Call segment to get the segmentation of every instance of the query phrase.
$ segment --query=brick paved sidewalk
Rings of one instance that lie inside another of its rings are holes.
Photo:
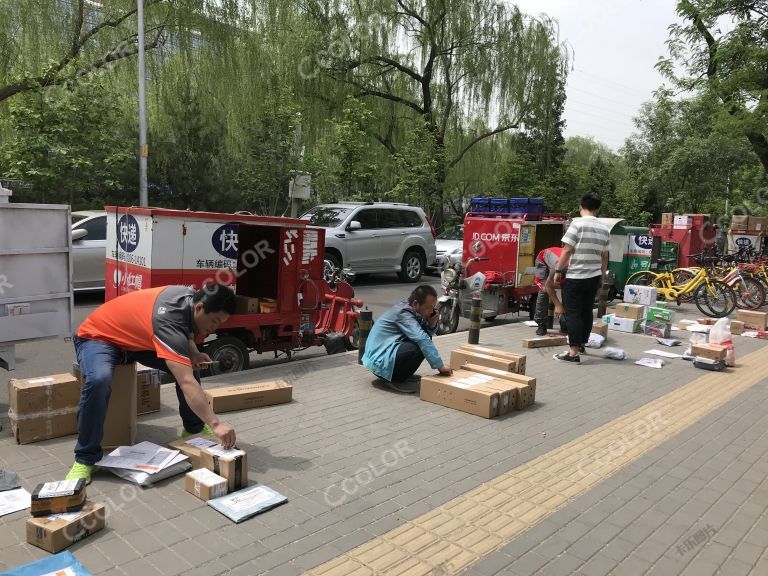
[[[88,492],[90,499],[108,504],[108,528],[69,549],[95,574],[110,571],[127,574],[296,574],[322,566],[506,474],[707,375],[681,360],[670,360],[661,371],[599,358],[591,351],[585,366],[575,367],[552,361],[553,349],[528,350],[528,373],[538,379],[536,407],[489,421],[376,387],[373,378],[350,354],[304,361],[208,381],[205,386],[279,377],[289,378],[294,385],[294,403],[226,415],[237,428],[240,446],[249,452],[250,477],[289,496],[288,504],[236,526],[183,490],[182,476],[141,491],[106,473],[97,474]],[[468,573],[553,574],[598,573],[713,574],[721,564],[725,574],[765,574],[768,521],[764,519],[768,498],[765,423],[761,408],[768,392],[757,361],[754,368],[731,374],[752,377],[756,382],[691,425],[626,465],[523,531],[498,550],[474,560]],[[7,435],[0,440],[0,467],[18,470],[27,489],[42,481],[59,479],[72,464],[72,437],[17,447]],[[0,570],[46,555],[23,541],[26,511],[0,518]],[[139,419],[139,439],[164,443],[177,437],[180,427],[173,388],[165,385],[162,391],[163,411]],[[517,324],[482,330],[481,343],[520,352],[520,340],[533,330]],[[638,358],[644,350],[659,347],[652,338],[611,333],[612,341]],[[442,354],[466,342],[466,333],[436,339]],[[737,354],[741,357],[763,348],[764,342],[737,338]],[[425,574],[453,574],[451,562],[436,562]],[[397,565],[382,573],[398,573]]]

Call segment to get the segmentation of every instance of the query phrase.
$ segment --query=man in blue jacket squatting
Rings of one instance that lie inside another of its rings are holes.
[[[438,319],[435,307],[437,302],[437,293],[430,285],[423,285],[416,288],[406,301],[402,301],[385,312],[375,323],[365,344],[365,352],[362,359],[363,365],[380,378],[387,381],[395,389],[401,391],[416,392],[414,388],[397,386],[410,380],[425,358],[433,369],[444,375],[452,375],[452,370],[444,364],[432,341]]]

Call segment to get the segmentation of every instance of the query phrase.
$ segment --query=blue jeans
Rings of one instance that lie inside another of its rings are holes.
[[[165,360],[159,359],[154,351],[128,352],[114,345],[99,341],[82,339],[75,335],[73,339],[77,360],[83,376],[83,383],[77,416],[78,426],[78,438],[75,448],[75,461],[84,464],[93,465],[102,458],[101,444],[115,366],[129,363],[138,362],[148,367],[170,373]],[[176,389],[179,406],[179,412],[185,429],[192,433],[200,432],[205,424],[190,408],[178,383]],[[200,383],[199,371],[194,371],[195,378]]]

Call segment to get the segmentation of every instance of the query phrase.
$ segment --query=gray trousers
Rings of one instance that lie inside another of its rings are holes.
[[[535,306],[534,321],[540,324],[547,321],[548,314],[549,296],[545,289],[538,293]],[[541,280],[542,284],[545,284],[549,274],[549,269],[541,263],[537,262],[536,267],[536,277]]]

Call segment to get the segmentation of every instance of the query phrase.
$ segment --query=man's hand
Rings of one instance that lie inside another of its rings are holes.
[[[190,358],[192,365],[194,369],[198,370],[202,367],[201,364],[204,363],[209,363],[213,361],[207,354],[200,352],[191,353]]]
[[[230,449],[236,444],[236,436],[234,428],[224,423],[219,423],[211,427],[225,449]]]
[[[439,367],[438,371],[440,375],[446,376],[450,376],[453,374],[453,370],[449,367],[444,366],[440,368]]]
[[[434,328],[436,325],[438,321],[439,317],[438,310],[435,308],[433,312],[430,316],[428,320],[428,323],[430,328]]]
[[[556,304],[555,307],[554,313],[554,317],[559,319],[565,312],[564,307],[562,304]]]

